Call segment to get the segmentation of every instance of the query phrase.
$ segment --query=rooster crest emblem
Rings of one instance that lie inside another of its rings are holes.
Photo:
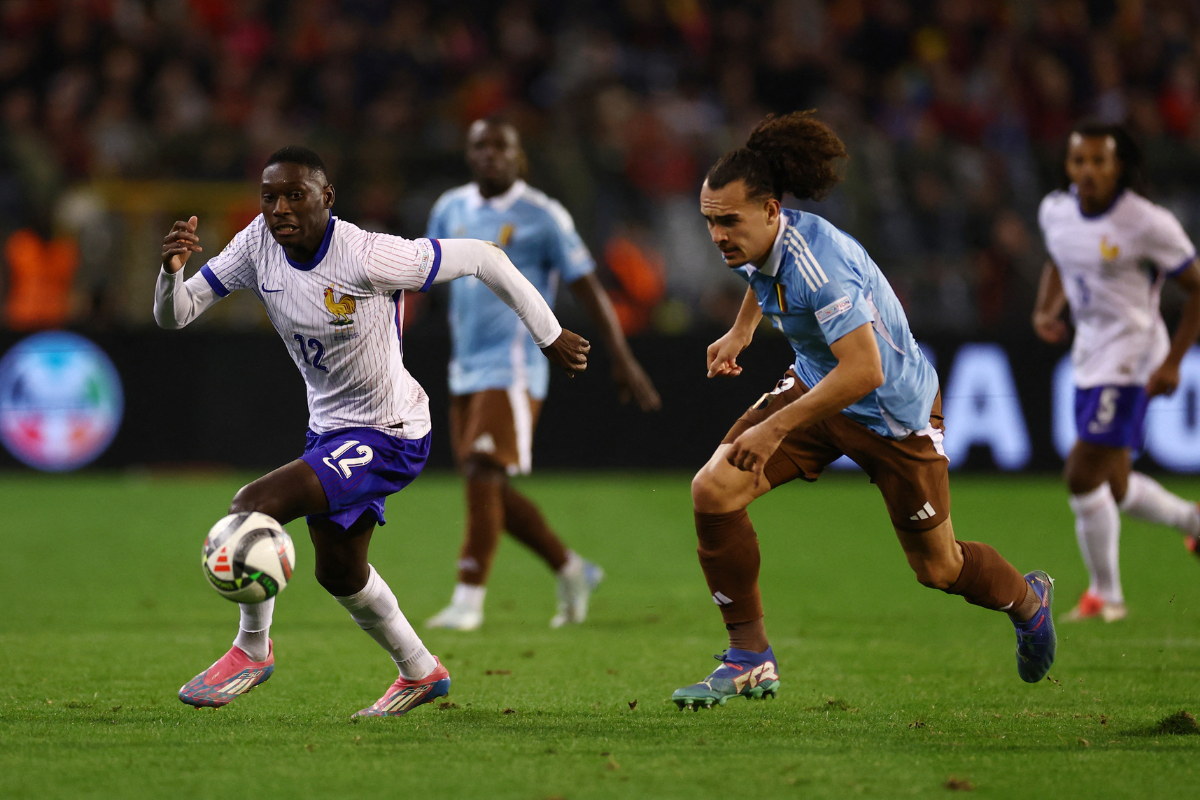
[[[356,311],[356,302],[353,297],[343,294],[340,299],[335,301],[333,288],[329,287],[324,290],[324,300],[327,310],[336,317],[331,324],[335,326],[353,325],[353,320],[349,317]]]
[[[1114,261],[1119,255],[1120,249],[1118,245],[1108,243],[1107,237],[1102,237],[1100,244],[1100,250],[1103,261]]]

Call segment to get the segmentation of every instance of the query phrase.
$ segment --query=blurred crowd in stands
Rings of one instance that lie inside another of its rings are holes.
[[[1066,131],[1082,115],[1127,122],[1146,150],[1150,195],[1173,210],[1195,238],[1200,230],[1200,2],[1193,0],[554,0],[0,0],[0,234],[4,241],[4,319],[9,327],[146,324],[149,309],[130,308],[131,282],[153,283],[157,244],[136,257],[120,244],[125,219],[77,188],[100,183],[140,192],[146,181],[256,181],[267,154],[287,143],[306,143],[324,156],[338,190],[337,213],[365,227],[419,237],[436,196],[468,178],[462,158],[465,127],[476,118],[503,113],[521,129],[529,156],[529,181],[564,202],[600,262],[630,330],[675,332],[732,318],[743,290],[717,258],[697,209],[697,191],[706,168],[768,113],[816,107],[848,144],[847,180],[816,210],[862,241],[896,286],[918,332],[986,336],[1025,331],[1044,254],[1036,224],[1037,203],[1058,181]]]

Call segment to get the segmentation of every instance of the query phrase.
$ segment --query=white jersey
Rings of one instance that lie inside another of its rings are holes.
[[[161,270],[155,300],[155,319],[165,328],[183,327],[212,303],[238,289],[249,289],[260,299],[306,384],[311,429],[318,434],[346,428],[370,427],[403,439],[419,439],[431,431],[428,398],[422,387],[405,369],[402,357],[403,291],[425,291],[434,283],[466,275],[478,276],[517,312],[543,347],[562,333],[547,304],[496,247],[481,241],[413,239],[366,231],[332,216],[324,240],[310,263],[291,262],[260,215],[190,279],[182,281],[182,270],[172,275]]]
[[[1130,190],[1124,190],[1107,211],[1091,217],[1083,213],[1074,192],[1057,191],[1044,198],[1039,209],[1039,221],[1048,253],[1057,266],[1076,329],[1072,353],[1075,382],[1080,389],[1106,385],[1134,386],[1146,384],[1151,374],[1161,365],[1171,348],[1168,333],[1160,313],[1160,296],[1165,277],[1185,269],[1197,255],[1194,246],[1173,214]]]

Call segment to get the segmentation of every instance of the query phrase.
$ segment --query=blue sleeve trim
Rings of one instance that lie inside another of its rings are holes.
[[[1179,274],[1192,264],[1192,262],[1196,260],[1197,256],[1196,254],[1192,254],[1176,267],[1167,273],[1169,276],[1173,277]]]
[[[207,264],[201,268],[200,273],[206,280],[217,295],[223,298],[229,295],[230,292],[217,277]]]
[[[432,285],[434,280],[438,273],[442,256],[442,250],[438,239],[429,239],[434,251],[434,261],[429,273],[420,291],[427,292]]]

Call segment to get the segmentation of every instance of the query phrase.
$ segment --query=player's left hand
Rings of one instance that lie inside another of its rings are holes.
[[[1147,383],[1147,395],[1152,398],[1159,395],[1171,396],[1178,387],[1180,380],[1180,371],[1178,365],[1164,363],[1151,375]]]
[[[624,404],[633,399],[642,411],[646,412],[660,410],[662,401],[652,382],[639,363],[631,355],[614,361],[612,371],[612,377],[617,386],[619,399]]]
[[[763,470],[767,462],[778,448],[786,432],[775,430],[769,419],[746,430],[735,439],[726,454],[727,461],[733,466],[742,471],[751,472],[755,475],[756,488],[762,478]]]
[[[543,353],[551,363],[565,370],[571,378],[577,373],[585,371],[587,367],[587,355],[590,350],[590,344],[586,339],[564,328],[559,337],[550,345],[542,349]]]

